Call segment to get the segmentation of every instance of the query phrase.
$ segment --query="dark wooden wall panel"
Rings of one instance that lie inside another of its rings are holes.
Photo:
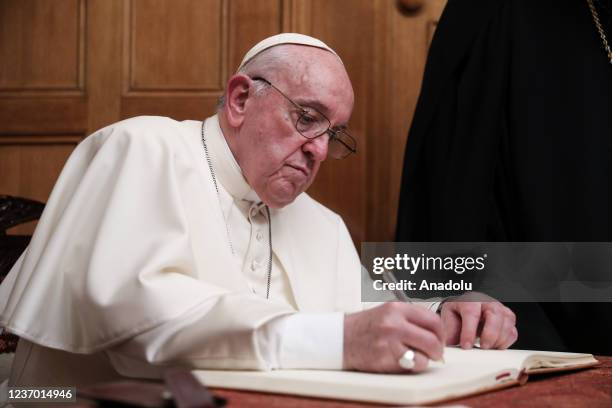
[[[0,97],[0,135],[33,134],[84,134],[86,130],[87,114],[86,102],[84,98],[60,97],[50,97],[45,96],[37,98],[31,97]]]
[[[44,202],[46,201],[65,162],[81,138],[76,136],[22,136],[16,137],[5,136],[0,138],[0,193],[31,198]],[[18,234],[32,234],[36,225],[34,222],[12,228],[9,233]]]
[[[123,63],[122,56],[124,31],[128,31],[124,28],[123,11],[127,2],[123,0],[87,0],[87,45],[86,49],[87,61],[87,134],[92,133],[96,130],[116,121],[121,118],[121,100]]]
[[[228,74],[233,74],[238,67],[245,53],[257,42],[269,36],[282,32],[282,2],[279,0],[262,0],[258,1],[248,0],[231,0],[228,4],[229,31],[228,46],[229,51]]]
[[[0,137],[0,174],[5,175],[11,174],[11,177],[0,177],[0,193],[33,198],[45,202],[66,160],[81,138],[77,136],[56,136],[50,137],[20,136],[18,137]]]
[[[190,97],[186,96],[174,97],[137,97],[125,98],[122,103],[122,108],[121,113],[122,117],[127,118],[135,116],[146,115],[167,116],[177,120],[188,120],[186,119],[201,120],[213,114],[217,103],[218,95],[214,95],[207,97]]]
[[[214,113],[216,102],[228,78],[236,69],[244,53],[255,43],[267,36],[284,31],[299,32],[321,38],[341,54],[354,86],[356,102],[349,128],[358,141],[359,154],[346,160],[326,162],[309,193],[344,217],[356,241],[393,239],[404,147],[418,94],[429,41],[446,0],[427,0],[417,12],[404,13],[390,0],[0,0],[0,193],[16,194],[45,201],[57,174],[76,143],[89,133],[121,119],[139,115],[163,115],[179,119],[202,119]]]
[[[82,47],[84,40],[82,1],[78,0],[1,0],[0,5],[0,90],[81,90],[83,83],[83,69]]]
[[[370,84],[370,125],[368,141],[368,217],[368,239],[372,241],[385,241],[394,239],[405,144],[419,93],[428,50],[433,30],[446,2],[445,0],[427,0],[417,12],[411,13],[402,12],[396,7],[382,7],[377,14],[377,26],[386,28],[376,30],[373,46],[373,61],[384,61],[384,64],[373,64],[375,82]]]
[[[222,8],[222,0],[130,0],[128,8],[129,31],[125,42],[129,44],[129,51],[127,57],[129,61],[128,84],[128,92],[142,90],[154,91],[159,90],[218,90],[222,89],[221,76],[222,42],[221,38]]]

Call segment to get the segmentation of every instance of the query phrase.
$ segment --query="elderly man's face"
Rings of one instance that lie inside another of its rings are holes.
[[[294,128],[299,111],[279,93],[272,89],[268,89],[261,95],[250,95],[245,106],[245,117],[241,127],[235,153],[246,179],[262,200],[272,208],[280,208],[290,203],[312,183],[319,169],[321,163],[327,156],[328,138],[326,134],[315,139],[306,139]],[[267,79],[300,106],[316,108],[330,120],[332,127],[346,126],[353,108],[353,91],[344,67],[334,55],[318,48],[299,46],[289,46],[297,53],[294,65],[288,72],[262,73],[258,75]]]

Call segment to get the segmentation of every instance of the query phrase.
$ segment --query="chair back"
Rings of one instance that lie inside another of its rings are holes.
[[[0,195],[0,284],[30,242],[31,236],[27,235],[11,235],[7,234],[7,230],[13,227],[39,218],[44,208],[44,204],[37,201],[5,195]],[[0,327],[0,354],[15,352],[18,341],[18,337],[10,333],[6,332]]]

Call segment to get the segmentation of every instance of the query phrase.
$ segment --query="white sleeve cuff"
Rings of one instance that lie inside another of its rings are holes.
[[[272,347],[274,356],[266,352],[271,368],[290,369],[320,369],[341,370],[343,365],[343,331],[344,317],[343,313],[298,313],[277,318],[266,324],[266,331],[280,341]]]

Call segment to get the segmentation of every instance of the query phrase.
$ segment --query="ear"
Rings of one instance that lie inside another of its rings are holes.
[[[245,115],[247,99],[249,98],[252,81],[248,76],[242,74],[238,74],[231,77],[227,83],[226,92],[225,115],[230,126],[234,127],[238,127],[243,123]]]

